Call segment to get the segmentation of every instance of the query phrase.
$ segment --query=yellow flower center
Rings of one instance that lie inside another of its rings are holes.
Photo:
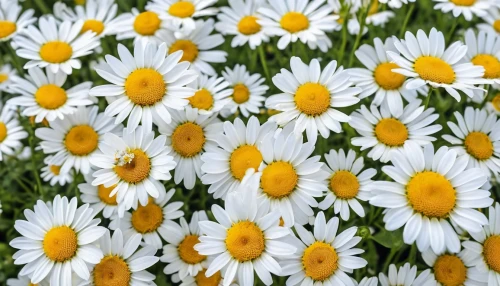
[[[225,242],[228,250],[232,257],[240,262],[246,262],[260,257],[265,249],[265,240],[263,231],[254,223],[249,221],[242,221],[232,225],[227,231],[227,236]]]
[[[197,124],[190,122],[188,122],[178,126],[174,131],[172,135],[172,146],[175,152],[179,154],[184,157],[191,157],[196,155],[201,152],[205,142],[205,136],[202,127]]]
[[[84,5],[86,2],[86,0],[74,0],[75,4],[78,5]]]
[[[96,150],[98,146],[98,139],[99,137],[96,131],[91,127],[87,125],[79,125],[71,128],[67,134],[64,142],[67,150],[72,154],[78,156],[84,156],[89,154]]]
[[[192,96],[188,98],[188,99],[190,103],[193,108],[197,108],[201,110],[209,110],[212,108],[214,101],[212,95],[208,90],[204,89],[200,89]]]
[[[55,262],[64,262],[72,258],[76,253],[78,246],[78,241],[76,232],[71,228],[67,226],[61,226],[59,227],[55,227],[49,230],[45,235],[43,241],[43,247],[45,255],[51,260]]]
[[[475,65],[483,66],[485,70],[483,77],[484,78],[491,79],[495,79],[500,77],[500,61],[494,56],[487,54],[479,54],[472,58],[471,62]]]
[[[93,272],[94,284],[97,286],[127,286],[130,284],[131,276],[131,272],[127,264],[121,257],[113,255],[107,255],[95,266]]]
[[[97,188],[98,194],[99,199],[104,203],[108,205],[117,205],[117,201],[116,200],[117,194],[114,195],[110,197],[111,192],[113,191],[116,186],[116,185],[111,186],[107,188],[103,185],[99,185]]]
[[[475,4],[476,0],[449,0],[456,5],[461,6],[471,6]]]
[[[36,124],[35,119],[37,117],[33,116],[30,116],[29,118],[30,124],[34,125]],[[41,124],[47,127],[50,125],[46,118],[43,118]]]
[[[85,21],[81,31],[82,34],[88,31],[90,31],[94,32],[98,35],[100,35],[103,31],[105,27],[102,21],[89,19]]]
[[[5,38],[9,36],[16,31],[17,28],[16,23],[8,21],[0,21],[0,38]]]
[[[331,99],[330,93],[327,88],[320,84],[316,83],[305,83],[298,88],[295,95],[294,99],[298,110],[301,112],[311,116],[315,116],[320,115],[327,111],[330,105]]]
[[[137,209],[132,212],[131,223],[136,231],[143,234],[153,232],[157,230],[157,229],[162,223],[164,219],[163,215],[163,211],[161,207],[156,204],[151,198],[146,206],[138,205]]]
[[[34,284],[30,282],[28,285],[29,286],[38,286],[38,284]]]
[[[441,285],[452,286],[457,286],[464,285],[466,278],[466,274],[467,270],[462,260],[454,255],[442,255],[437,258],[434,267],[434,271],[436,279]]]
[[[221,283],[222,277],[220,271],[218,271],[214,274],[212,276],[208,277],[205,276],[206,269],[202,269],[204,270],[198,272],[198,273],[195,277],[196,285],[199,286],[217,286]]]
[[[284,221],[282,217],[280,217],[279,222],[279,226],[283,227],[284,225]]]
[[[171,5],[168,11],[170,15],[180,18],[184,18],[191,17],[195,12],[195,6],[190,2],[180,1]]]
[[[246,171],[250,168],[253,168],[256,172],[262,162],[263,158],[261,153],[255,146],[251,145],[242,145],[233,151],[230,157],[230,169],[232,174],[236,179],[241,181],[244,176]]]
[[[408,131],[406,127],[402,122],[397,119],[393,118],[384,118],[376,125],[375,130],[375,135],[380,142],[391,147],[402,146],[408,138]]]
[[[125,164],[122,166],[115,166],[114,170],[119,177],[123,180],[129,183],[135,184],[141,182],[148,177],[151,167],[151,163],[148,155],[139,149],[135,149],[130,152],[134,154],[134,158],[130,162]]]
[[[334,173],[330,180],[330,188],[335,195],[339,198],[348,200],[354,198],[358,194],[360,185],[356,176],[348,171],[341,170]]]
[[[495,20],[493,24],[493,27],[497,33],[500,33],[500,20]]]
[[[280,161],[269,164],[264,170],[261,177],[261,187],[264,193],[273,198],[279,199],[287,196],[291,194],[295,188],[298,182],[299,177],[291,164],[287,162]]]
[[[383,63],[378,65],[374,72],[374,76],[375,80],[379,86],[386,90],[396,90],[400,88],[404,83],[406,78],[402,75],[391,71],[400,67],[396,64],[392,63]]]
[[[493,106],[496,111],[500,111],[500,93],[496,95],[491,102]]]
[[[420,56],[415,62],[414,66],[415,72],[419,74],[422,79],[437,83],[446,84],[452,84],[455,80],[456,77],[453,68],[447,63],[443,60],[439,58],[431,56]]]
[[[494,149],[493,145],[489,137],[485,133],[481,132],[470,132],[466,137],[464,142],[465,148],[468,153],[475,158],[479,160],[484,160],[488,159],[493,155]]]
[[[169,54],[171,54],[177,51],[182,50],[183,54],[180,60],[180,62],[186,61],[191,62],[191,63],[195,61],[197,57],[199,52],[198,48],[196,44],[189,40],[185,40],[181,39],[173,43],[169,49]]]
[[[373,0],[372,2],[371,0],[371,5],[369,10],[368,11],[367,15],[369,16],[377,13],[379,9],[379,5],[377,4],[379,4],[378,0]]]
[[[414,177],[410,179],[406,188],[408,200],[413,209],[417,212],[431,218],[446,218],[453,209],[456,201],[456,191],[448,180],[440,174],[430,171],[425,171],[415,175]]]
[[[50,165],[49,167],[51,172],[55,175],[58,176],[60,173],[61,166],[54,165]]]
[[[0,123],[0,143],[4,141],[6,139],[8,132],[7,128],[5,123],[1,122]]]
[[[489,268],[495,271],[495,272],[500,273],[500,235],[493,235],[495,236],[491,236],[485,240],[483,247],[483,254],[485,261]]]
[[[42,108],[50,110],[54,110],[59,108],[65,104],[68,98],[65,90],[57,85],[51,84],[41,86],[36,92],[35,95],[35,100]]]
[[[280,23],[281,27],[285,30],[291,33],[296,33],[305,30],[309,28],[309,19],[303,14],[299,12],[288,12],[281,18]]]
[[[189,235],[184,238],[184,240],[179,244],[178,249],[179,255],[180,257],[185,263],[190,264],[196,264],[201,262],[206,259],[206,256],[202,255],[201,255],[194,249],[194,245],[198,244],[200,241],[199,242],[199,237],[195,235]]]
[[[160,27],[161,23],[161,21],[159,17],[156,13],[149,11],[145,11],[147,12],[143,12],[136,16],[134,23],[134,30],[139,34],[145,36],[153,36]]]
[[[302,259],[302,262],[306,276],[310,277],[314,281],[323,281],[327,280],[330,276],[334,274],[338,267],[338,260],[339,258],[334,248],[329,244],[320,241],[316,241],[305,249]]]
[[[250,93],[248,87],[243,84],[237,84],[232,88],[234,89],[233,94],[233,99],[237,104],[241,104],[246,102],[248,101],[250,97]]]
[[[73,54],[73,49],[68,43],[60,41],[50,41],[41,46],[40,51],[40,56],[43,61],[50,63],[56,64],[65,62],[71,58]]]
[[[145,106],[153,105],[162,100],[166,92],[166,84],[162,75],[156,70],[148,68],[142,68],[134,71],[128,76],[125,82],[125,92],[132,102],[138,105]]]
[[[257,17],[253,16],[245,16],[239,21],[238,26],[238,30],[241,34],[248,35],[252,35],[258,33],[261,29],[261,25],[257,23]]]
[[[0,73],[0,83],[2,83],[8,80],[9,78],[8,74]]]

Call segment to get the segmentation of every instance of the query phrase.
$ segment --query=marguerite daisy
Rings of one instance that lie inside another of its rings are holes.
[[[436,282],[433,276],[430,272],[430,268],[422,272],[417,276],[417,266],[410,266],[410,263],[406,263],[398,269],[397,269],[396,265],[392,264],[389,267],[388,277],[383,273],[379,273],[379,281],[382,286],[411,286],[415,285],[424,286],[435,286]]]
[[[187,98],[191,107],[197,109],[200,114],[207,115],[211,115],[220,111],[232,101],[230,97],[233,93],[233,89],[229,88],[229,83],[222,77],[203,75],[199,75],[195,81],[187,85],[192,91],[189,97]]]
[[[491,100],[486,103],[486,108],[489,113],[493,113],[497,115],[497,116],[500,115],[500,93],[497,93]]]
[[[0,91],[10,92],[9,91],[12,84],[12,78],[17,74],[16,70],[12,68],[13,67],[9,64],[5,64],[0,67]]]
[[[61,172],[61,166],[52,164],[51,163],[53,159],[53,156],[47,156],[44,160],[45,165],[41,170],[41,178],[46,182],[50,182],[50,185],[53,186],[57,183],[62,186],[73,181],[73,179],[72,175],[69,171],[65,173]],[[88,202],[83,202],[86,203]]]
[[[498,35],[500,35],[500,13],[499,9],[495,8],[491,8],[493,9],[488,9],[487,13],[485,15],[481,16],[482,20],[486,22],[487,23],[481,23],[477,24],[477,28],[480,30],[487,32],[493,31],[494,32]]]
[[[432,275],[437,282],[436,286],[459,285],[476,285],[477,281],[474,280],[475,277],[471,275],[470,268],[466,266],[470,262],[472,255],[467,254],[465,249],[458,253],[444,253],[436,254],[430,249],[422,253],[422,257],[428,266],[432,268]]]
[[[1,102],[0,104],[0,161],[4,161],[3,160],[4,155],[11,156],[15,155],[23,145],[20,141],[28,137],[28,133],[24,130],[17,117],[16,111],[7,106],[2,107]]]
[[[157,13],[150,11],[139,12],[137,8],[132,8],[131,12],[122,14],[116,18],[114,23],[117,34],[116,37],[117,40],[134,39],[135,44],[136,43],[145,39],[160,45],[163,41],[159,38],[160,33],[167,31],[168,22],[161,19]]]
[[[21,5],[16,1],[3,1],[0,10],[0,42],[8,41],[9,40],[16,35],[23,32],[27,26],[32,24],[37,21],[34,15],[35,11],[32,9],[28,9],[21,14],[23,9]]]
[[[490,2],[486,0],[432,0],[437,3],[434,7],[435,10],[440,10],[444,13],[452,12],[454,17],[464,16],[465,20],[471,21],[474,15],[481,17],[486,15],[488,10],[489,10],[493,7]]]
[[[465,62],[470,62],[475,65],[482,66],[484,69],[484,73],[483,78],[495,83],[500,84],[500,54],[498,54],[498,50],[500,50],[500,37],[495,32],[491,31],[490,32],[478,31],[477,38],[475,33],[472,29],[468,29],[465,34],[465,43],[467,46],[467,52],[464,58]]]
[[[104,218],[109,218],[118,212],[120,217],[123,217],[124,209],[123,203],[119,208],[116,199],[116,194],[112,196],[109,195],[113,190],[115,186],[112,186],[107,188],[103,185],[93,186],[91,183],[93,179],[90,174],[84,176],[86,182],[78,185],[78,189],[79,189],[81,193],[80,198],[83,203],[88,203],[93,210],[95,214],[102,213]]]

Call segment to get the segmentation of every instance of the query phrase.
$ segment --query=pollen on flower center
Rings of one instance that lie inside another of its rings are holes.
[[[141,182],[148,177],[151,169],[151,163],[149,158],[147,154],[143,151],[139,149],[135,149],[130,152],[134,156],[131,160],[120,166],[120,165],[115,166],[114,169],[115,173],[123,180],[129,183],[135,184]]]
[[[437,83],[444,84],[452,84],[455,80],[456,76],[454,71],[452,67],[448,63],[441,59],[436,57],[430,56],[420,56],[415,62],[414,66],[415,72],[419,74],[422,79]]]
[[[138,232],[143,234],[152,232],[157,230],[164,220],[162,207],[158,206],[150,197],[148,204],[146,206],[138,205],[137,209],[132,212],[131,223],[134,229]]]
[[[341,170],[334,173],[330,180],[330,188],[337,197],[341,199],[350,199],[354,198],[358,194],[360,185],[356,176],[352,173],[348,171]]]
[[[250,97],[250,93],[248,88],[246,85],[242,84],[237,84],[232,88],[234,89],[233,94],[233,99],[237,104],[241,104],[246,102],[248,101]]]
[[[117,185],[115,185],[108,187],[108,188],[103,185],[99,185],[97,188],[98,192],[98,196],[100,200],[104,203],[108,205],[117,205],[117,199],[116,201],[117,195],[117,194],[114,195],[110,197],[111,192],[113,191],[116,186]]]
[[[203,147],[206,140],[202,127],[197,124],[190,122],[188,122],[178,126],[174,131],[172,135],[172,146],[175,152],[179,154],[184,157],[192,157],[200,153]]]
[[[61,166],[54,165],[50,165],[49,167],[51,172],[55,175],[58,176],[60,173]]]
[[[386,90],[397,90],[404,84],[406,77],[398,73],[392,72],[392,69],[400,68],[397,64],[393,63],[383,63],[378,65],[374,72],[374,76],[375,80],[379,86]]]
[[[6,123],[0,122],[0,143],[4,141],[6,139],[8,132],[7,128],[5,124]]]
[[[64,141],[67,150],[72,154],[78,156],[84,156],[89,154],[96,150],[98,146],[98,139],[99,137],[97,133],[91,126],[85,125],[79,125],[71,128],[67,134]]]
[[[500,111],[500,93],[498,94],[493,98],[491,102],[493,106],[496,111]]]
[[[500,20],[495,20],[492,26],[493,26],[493,27],[497,33],[500,32]]]
[[[17,27],[16,23],[8,21],[0,21],[0,38],[4,38],[9,36],[15,32],[17,28]]]
[[[191,63],[195,61],[198,56],[199,51],[197,45],[192,42],[193,41],[187,40],[179,39],[170,46],[169,50],[169,54],[171,54],[177,51],[182,50],[183,54],[179,62],[187,61]]]
[[[180,1],[175,3],[170,6],[168,11],[170,15],[180,18],[185,18],[190,17],[194,14],[195,10],[195,6],[190,2]]]
[[[227,231],[227,236],[225,242],[228,250],[232,257],[240,262],[246,262],[260,257],[265,249],[265,239],[263,231],[254,223],[249,221],[242,221],[232,225]]]
[[[82,34],[88,31],[90,31],[94,32],[98,35],[100,35],[103,31],[105,27],[102,21],[90,19],[88,20],[86,20],[83,25],[81,31]]]
[[[46,256],[51,260],[55,262],[64,262],[72,258],[76,253],[78,246],[78,241],[76,232],[71,228],[67,226],[61,226],[59,227],[55,227],[49,230],[45,235],[43,241],[43,249]]]
[[[193,108],[197,108],[200,110],[209,110],[212,108],[214,101],[212,94],[207,90],[205,89],[201,89],[197,91],[196,91],[194,95],[188,98],[189,102]]]
[[[487,54],[479,54],[470,60],[475,65],[483,66],[485,70],[483,77],[487,79],[493,79],[500,78],[500,62],[495,56]]]
[[[303,14],[299,12],[288,12],[281,18],[280,23],[281,27],[285,30],[291,33],[296,33],[305,30],[309,28],[309,19]]]
[[[263,170],[261,178],[261,187],[264,193],[273,198],[278,199],[285,197],[291,194],[294,190],[298,182],[298,176],[295,170],[291,164],[287,162],[279,161],[270,164]]]
[[[475,4],[476,0],[449,0],[456,5],[461,6],[471,6]]]
[[[68,98],[65,90],[57,85],[51,84],[41,86],[36,92],[35,95],[35,100],[42,108],[50,110],[58,109],[65,104]]]
[[[131,276],[131,272],[127,264],[121,257],[113,255],[107,255],[95,266],[93,271],[94,285],[99,286],[127,286],[130,284]]]
[[[305,273],[305,275],[309,277],[314,281],[324,281],[328,279],[338,268],[338,262],[339,258],[337,253],[333,247],[329,244],[320,241],[316,241],[305,249],[302,259],[302,262]]]
[[[500,273],[500,235],[493,235],[495,236],[491,236],[485,240],[483,247],[483,254],[485,261],[489,268],[495,271],[495,272]]]
[[[331,101],[330,93],[327,88],[320,84],[316,83],[305,83],[298,88],[294,97],[295,102],[298,110],[310,116],[315,116],[320,115],[327,111],[330,105]]]
[[[134,30],[139,34],[145,36],[153,36],[160,27],[161,23],[161,21],[159,17],[156,13],[149,11],[145,11],[147,12],[143,12],[136,16],[134,23]]]
[[[245,35],[252,35],[258,33],[261,29],[261,25],[257,23],[258,18],[254,16],[244,16],[239,22],[237,27],[239,32]]]
[[[406,188],[408,200],[412,208],[416,211],[430,218],[446,218],[453,209],[456,202],[456,192],[451,183],[442,175],[431,171],[423,171],[425,172],[418,173],[409,181]]]
[[[257,170],[261,163],[263,159],[261,152],[253,145],[242,145],[233,151],[230,157],[230,169],[232,174],[236,179],[241,181],[244,176],[246,171],[251,168]]]
[[[220,271],[218,271],[211,276],[210,277],[206,277],[205,273],[207,269],[203,269],[203,270],[198,272],[198,273],[195,277],[196,285],[199,286],[217,286],[219,285],[222,278]]]
[[[158,71],[148,68],[142,68],[134,71],[128,76],[125,82],[125,92],[132,102],[141,106],[148,106],[153,105],[159,102],[164,98],[166,91],[166,84],[164,78]]]
[[[452,286],[457,286],[464,285],[466,278],[466,274],[467,270],[462,260],[454,255],[440,255],[437,259],[434,265],[434,271],[436,279],[441,285]]]
[[[178,249],[179,255],[180,257],[185,263],[190,264],[196,264],[201,262],[206,259],[206,256],[202,255],[201,255],[194,249],[194,245],[198,244],[200,241],[199,242],[199,237],[195,235],[189,235],[184,238],[184,240],[179,244]]]
[[[42,45],[40,49],[40,56],[43,61],[50,63],[55,63],[53,64],[63,63],[67,61],[72,57],[73,53],[73,49],[68,43],[60,41],[51,41]]]
[[[466,137],[464,143],[465,148],[468,153],[472,156],[478,160],[484,160],[488,159],[493,155],[494,151],[494,147],[491,140],[488,135],[482,132],[470,132]]]
[[[9,78],[8,74],[2,73],[0,73],[0,83],[2,83],[8,80]]]
[[[393,118],[384,118],[376,125],[375,130],[375,135],[378,140],[382,143],[391,147],[402,146],[408,138],[408,130],[402,122],[397,119]]]

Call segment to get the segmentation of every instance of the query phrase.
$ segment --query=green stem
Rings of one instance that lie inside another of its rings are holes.
[[[395,248],[391,248],[391,250],[387,258],[382,271],[383,273],[387,273],[387,269],[388,269],[393,257],[395,256],[398,251],[399,250]]]
[[[371,3],[369,6],[362,10],[361,15],[361,16],[358,20],[360,24],[360,28],[358,33],[356,37],[356,39],[349,58],[349,62],[348,67],[352,67],[352,65],[354,58],[355,52],[360,44],[361,38],[363,34],[364,28],[366,24],[366,19],[368,15],[368,12],[371,6]]]
[[[262,44],[258,47],[260,59],[262,66],[264,70],[265,75],[269,85],[272,83],[266,60],[265,55],[263,44]]]
[[[49,14],[51,13],[51,9],[46,5],[46,1],[44,0],[34,0],[34,1],[36,5],[43,13],[44,14]]]
[[[406,16],[403,23],[402,27],[400,31],[399,38],[403,38],[405,31],[406,33],[406,28],[410,18],[415,8],[416,4],[412,3],[410,3],[409,6]]]
[[[10,44],[10,42],[6,42],[8,43],[5,43],[7,51],[10,55],[11,59],[11,62],[18,72],[19,74],[23,74],[24,72],[22,65],[19,62],[19,58],[16,53],[15,51]]]
[[[445,42],[449,45],[450,43],[453,38],[454,33],[458,25],[458,18],[455,18],[455,19],[446,39],[448,40]]]
[[[416,259],[416,254],[417,250],[416,245],[415,243],[411,245],[411,248],[408,260],[412,266],[413,264],[414,266]]]
[[[434,89],[433,87],[430,87],[425,102],[425,109],[427,109],[429,104],[432,93]]]
[[[347,43],[347,27],[350,8],[350,5],[346,8],[345,15],[343,15],[342,32],[341,30],[342,35],[342,39],[341,44],[339,51],[338,59],[339,61],[339,65],[342,65],[343,63],[343,58],[344,56]]]
[[[37,188],[40,194],[41,199],[44,200],[44,192],[40,178],[38,170],[37,163],[35,157],[36,152],[35,148],[34,139],[35,141],[34,127],[30,126],[29,130],[28,128],[29,134],[29,143],[31,151],[31,157],[33,172],[37,186]]]

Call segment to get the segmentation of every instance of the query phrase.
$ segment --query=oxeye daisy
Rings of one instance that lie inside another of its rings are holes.
[[[50,122],[58,118],[62,120],[67,116],[75,112],[78,106],[85,106],[93,104],[92,100],[89,97],[89,91],[93,82],[83,82],[68,89],[64,87],[68,75],[59,70],[56,74],[47,68],[45,74],[42,69],[35,67],[29,69],[25,79],[17,76],[14,77],[12,85],[10,89],[13,94],[19,94],[19,96],[11,98],[7,103],[24,108],[22,112],[23,116],[35,116],[34,122],[39,123],[45,119]]]
[[[308,66],[299,57],[292,57],[290,63],[292,72],[284,69],[273,78],[273,82],[283,93],[270,96],[266,101],[266,107],[277,110],[282,112],[269,118],[281,126],[291,122],[295,122],[295,132],[302,133],[305,129],[308,140],[316,140],[318,131],[324,139],[329,137],[330,130],[340,134],[342,130],[340,122],[348,122],[350,117],[335,108],[354,105],[360,101],[356,96],[361,92],[361,88],[351,86],[349,73],[340,66],[337,70],[337,61],[331,61],[322,71],[318,59],[313,59]]]
[[[189,102],[185,99],[192,94],[191,89],[185,86],[197,77],[196,71],[188,71],[189,63],[179,63],[183,53],[176,53],[166,56],[167,49],[164,43],[158,47],[153,43],[145,41],[138,41],[134,47],[134,56],[130,53],[126,47],[121,44],[118,45],[118,53],[121,60],[106,54],[106,64],[103,64],[103,69],[97,68],[96,72],[111,84],[93,87],[89,95],[96,96],[117,97],[114,101],[106,107],[105,115],[116,116],[115,123],[123,122],[128,115],[127,128],[132,132],[141,122],[146,129],[151,130],[153,123],[163,122],[169,124],[172,119],[167,107],[182,110]]]
[[[227,52],[220,50],[212,50],[215,48],[225,42],[222,34],[211,34],[214,29],[214,20],[211,18],[205,21],[201,20],[195,21],[195,29],[189,32],[175,33],[172,31],[163,31],[160,35],[161,40],[167,44],[169,55],[178,51],[183,51],[180,61],[191,63],[191,68],[207,75],[214,76],[217,74],[215,69],[210,65],[214,63],[222,63],[226,62]]]
[[[488,9],[487,13],[485,15],[481,16],[482,20],[486,22],[487,23],[481,23],[477,24],[477,28],[480,30],[487,32],[493,31],[494,32],[498,35],[500,35],[500,13],[499,9],[495,8],[491,8],[493,9]]]
[[[119,216],[123,217],[124,209],[122,204],[119,209],[116,198],[116,194],[112,196],[109,195],[113,190],[115,186],[111,186],[107,188],[103,185],[93,186],[91,183],[93,178],[89,175],[84,176],[86,182],[78,185],[78,189],[80,190],[81,194],[80,198],[83,203],[88,203],[93,210],[95,214],[102,213],[104,218],[110,218],[113,214],[119,213]]]
[[[284,241],[290,234],[289,228],[279,226],[279,220],[280,216],[278,212],[269,212],[269,204],[258,204],[255,191],[257,185],[246,185],[242,184],[238,191],[227,196],[224,209],[216,204],[212,205],[212,211],[217,222],[205,221],[200,221],[199,226],[203,235],[199,238],[200,242],[193,247],[202,255],[210,255],[216,258],[209,265],[205,275],[210,278],[223,268],[225,269],[223,286],[229,286],[234,278],[239,285],[244,286],[254,285],[254,270],[264,285],[271,285],[273,282],[271,274],[280,275],[282,270],[276,259],[292,255],[296,251],[295,247]]]
[[[122,14],[117,17],[114,22],[117,34],[116,37],[117,40],[134,39],[135,44],[136,43],[145,39],[160,45],[163,41],[159,37],[160,33],[166,31],[168,26],[168,22],[161,19],[157,13],[150,11],[139,12],[138,8],[132,8],[131,12]]]
[[[23,32],[27,26],[32,24],[37,21],[34,15],[35,11],[32,9],[28,9],[23,12],[22,6],[16,1],[6,1],[1,4],[0,10],[0,42],[8,41],[13,37],[19,33]]]
[[[17,74],[16,70],[12,68],[13,67],[9,64],[5,64],[0,67],[0,91],[9,92],[13,77]]]
[[[77,208],[77,199],[73,198],[70,202],[66,196],[61,198],[58,194],[54,199],[50,209],[44,201],[38,200],[33,212],[28,209],[24,212],[27,220],[16,220],[14,227],[22,236],[14,239],[10,242],[10,246],[20,250],[14,254],[15,264],[19,265],[26,264],[19,274],[31,276],[31,283],[36,284],[40,282],[46,277],[50,280],[50,285],[55,286],[71,285],[72,272],[84,280],[90,279],[90,275],[87,265],[95,265],[103,256],[102,251],[93,244],[107,231],[104,227],[98,226],[100,219],[94,219],[92,211],[87,204]]]
[[[443,135],[442,137],[451,144],[450,148],[454,149],[460,155],[464,155],[468,160],[468,168],[474,168],[478,167],[489,173],[495,174],[500,174],[500,122],[495,114],[488,114],[485,110],[475,109],[472,107],[467,107],[463,115],[458,112],[454,113],[458,125],[453,122],[448,122],[448,125],[453,133],[453,135]]]
[[[117,125],[113,124],[111,117],[107,117],[104,113],[98,113],[98,106],[91,107],[78,107],[77,111],[72,114],[65,117],[64,120],[57,119],[51,122],[49,128],[39,128],[35,130],[35,135],[42,140],[40,144],[45,154],[55,154],[50,163],[54,165],[61,166],[60,172],[68,173],[72,167],[78,172],[88,174],[91,170],[91,162],[99,151],[99,145],[102,144],[104,134],[109,133],[119,134],[123,128],[122,124]]]
[[[405,142],[415,142],[422,146],[436,140],[436,138],[431,135],[441,130],[442,126],[438,124],[430,125],[438,119],[439,115],[434,113],[434,108],[429,108],[424,111],[424,106],[421,106],[421,100],[414,100],[405,107],[401,116],[393,116],[389,110],[388,106],[385,104],[378,108],[372,104],[369,111],[364,105],[359,109],[351,114],[351,120],[348,124],[355,129],[362,136],[351,138],[351,144],[361,147],[361,151],[371,148],[368,157],[385,163],[391,160],[391,155],[394,150],[402,149]]]
[[[61,172],[61,166],[52,164],[53,156],[47,156],[44,160],[45,165],[41,170],[41,178],[46,182],[50,182],[50,185],[53,186],[57,183],[62,186],[67,185],[65,184],[73,181],[73,178],[71,172],[67,172],[65,173]]]
[[[163,243],[160,237],[165,239],[174,234],[171,232],[173,223],[172,220],[177,219],[183,216],[184,212],[179,209],[183,206],[183,202],[169,202],[176,190],[172,189],[167,192],[161,194],[157,199],[149,198],[147,203],[143,205],[139,204],[135,205],[132,211],[126,212],[122,218],[116,215],[111,217],[110,229],[121,229],[127,238],[138,233],[144,243],[152,246],[156,249],[162,249]]]
[[[356,245],[363,239],[355,234],[358,228],[354,226],[347,229],[337,235],[340,220],[336,217],[332,218],[327,222],[323,212],[319,212],[315,219],[313,232],[308,231],[303,227],[299,225],[294,226],[299,238],[290,240],[297,249],[294,255],[283,259],[280,263],[283,270],[282,275],[291,276],[286,280],[286,285],[314,285],[318,286],[329,285],[355,285],[351,279],[346,273],[352,273],[353,270],[365,267],[368,264],[366,260],[355,255],[362,254],[364,250],[357,248],[352,248]]]
[[[198,110],[199,113],[205,115],[212,115],[215,113],[219,112],[232,101],[230,97],[233,93],[233,89],[229,88],[229,83],[222,77],[217,77],[217,75],[211,77],[207,75],[199,75],[195,81],[187,85],[193,92],[188,96],[189,106]]]
[[[134,131],[130,132],[127,128],[123,129],[123,138],[112,133],[108,133],[103,136],[103,142],[99,144],[99,148],[102,154],[96,154],[94,158],[91,162],[98,170],[92,174],[94,178],[92,185],[97,186],[102,185],[107,188],[116,185],[108,196],[111,197],[117,195],[116,200],[119,205],[124,203],[124,210],[128,210],[139,201],[142,206],[148,205],[148,196],[155,198],[159,198],[161,194],[165,193],[165,187],[159,180],[171,180],[170,170],[174,169],[177,164],[173,161],[173,157],[169,155],[171,148],[166,146],[166,137],[162,135],[155,137],[155,132],[140,126]]]
[[[240,118],[236,118],[233,123],[226,121],[223,126],[225,133],[215,137],[219,148],[211,149],[204,153],[201,158],[203,162],[201,169],[204,174],[201,178],[204,185],[210,185],[208,192],[213,194],[214,198],[225,198],[226,194],[235,191],[240,184],[245,175],[246,171],[251,168],[256,172],[263,161],[262,142],[266,136],[273,136],[274,132],[277,128],[275,123],[269,121],[261,125],[256,117],[251,116],[246,125]]]
[[[356,153],[352,150],[348,150],[347,157],[343,149],[338,151],[332,150],[327,154],[324,155],[327,165],[325,168],[329,174],[329,191],[324,200],[317,206],[321,209],[325,210],[329,208],[333,205],[335,214],[339,214],[343,220],[349,220],[351,208],[359,217],[365,217],[365,212],[363,207],[357,200],[367,201],[370,197],[369,186],[372,183],[371,178],[377,174],[376,169],[370,168],[363,171],[364,163],[363,157],[356,158]]]
[[[397,269],[396,265],[392,264],[389,267],[389,271],[387,276],[383,273],[379,273],[379,279],[380,285],[385,286],[410,286],[414,285],[429,286],[433,286],[437,284],[433,276],[430,272],[430,269],[423,271],[417,276],[417,266],[410,266],[410,263],[406,263]]]
[[[466,265],[471,262],[470,260],[471,255],[467,254],[465,249],[458,253],[446,253],[435,254],[432,250],[428,250],[422,253],[422,258],[432,270],[432,274],[437,283],[436,286],[459,285],[476,285],[477,281],[474,280],[475,277],[471,276],[470,268]]]
[[[410,77],[405,86],[408,89],[417,89],[427,84],[434,88],[442,87],[453,97],[459,102],[461,97],[457,90],[464,92],[470,98],[474,97],[475,84],[486,83],[490,83],[482,79],[484,72],[484,68],[467,62],[462,61],[466,55],[467,51],[467,46],[462,43],[457,41],[445,49],[445,42],[443,33],[432,28],[428,37],[423,30],[418,30],[416,38],[411,32],[406,32],[405,36],[405,40],[400,40],[394,37],[394,45],[401,55],[392,51],[387,51],[389,58],[400,67],[391,71]]]
[[[265,99],[264,95],[269,88],[268,86],[264,84],[265,80],[259,73],[251,74],[248,72],[246,66],[237,64],[232,70],[228,67],[226,67],[222,74],[225,79],[233,89],[233,93],[231,97],[231,100],[222,111],[222,115],[234,114],[239,110],[243,116],[248,117],[251,113],[255,114],[259,114],[262,104]]]
[[[24,130],[17,117],[15,110],[10,109],[8,105],[3,107],[0,102],[0,161],[4,161],[4,155],[11,156],[15,155],[18,150],[22,148],[23,144],[22,145],[21,140],[28,137],[28,133]]]
[[[444,13],[452,12],[453,16],[457,19],[462,14],[467,21],[471,21],[474,15],[481,17],[486,15],[488,10],[492,8],[492,4],[486,0],[432,0],[437,3],[434,7],[435,10],[440,10]]]
[[[435,152],[432,144],[425,145],[423,150],[416,142],[405,142],[404,149],[393,152],[391,160],[393,165],[382,167],[382,171],[396,182],[378,181],[372,184],[372,197],[369,203],[375,206],[387,208],[383,219],[386,230],[393,231],[404,225],[403,238],[405,243],[412,244],[416,241],[417,247],[421,252],[431,248],[436,254],[447,250],[454,253],[459,252],[460,246],[457,234],[450,224],[450,220],[467,232],[476,232],[481,230],[483,225],[488,223],[486,217],[476,209],[490,206],[493,201],[490,197],[490,192],[480,188],[488,179],[480,168],[466,169],[468,160],[467,156],[457,156],[457,152],[444,146]]]
[[[465,61],[470,62],[475,65],[482,66],[484,69],[484,73],[483,78],[491,81],[496,84],[500,84],[500,54],[498,54],[498,50],[500,50],[500,37],[492,31],[489,32],[479,31],[476,37],[475,33],[472,29],[468,29],[465,34],[465,43],[467,46],[467,55],[464,57]]]

